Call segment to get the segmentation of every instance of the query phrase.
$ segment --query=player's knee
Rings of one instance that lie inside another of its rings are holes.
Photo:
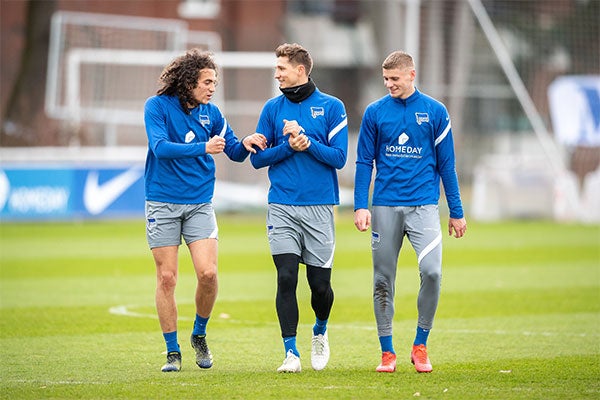
[[[291,254],[286,254],[282,255],[273,256],[277,270],[277,279],[279,290],[286,292],[295,292],[298,280],[298,256]]]
[[[170,271],[163,271],[165,272],[161,272],[158,276],[158,286],[164,290],[171,290],[175,288],[177,282],[177,278],[176,274]]]
[[[437,282],[441,281],[441,275],[442,277],[441,270],[438,268],[433,268],[421,267],[421,273],[420,271],[421,277],[424,281],[425,280],[433,282]]]
[[[392,287],[395,277],[391,275],[380,273],[375,273],[374,276],[374,285],[375,287],[380,289],[381,290],[386,290]]]
[[[318,296],[323,297],[329,294],[330,291],[332,291],[330,283],[328,282],[320,281],[322,282],[311,284],[310,286],[311,290],[314,294]]]
[[[198,275],[198,282],[204,285],[209,285],[216,284],[217,280],[217,269],[215,268],[209,268],[211,269],[206,269],[199,272]]]
[[[290,273],[280,273],[278,276],[278,285],[280,289],[281,290],[285,292],[293,292],[295,289],[297,285],[297,277],[294,275]]]
[[[332,290],[331,287],[331,269],[327,268],[322,268],[311,266],[307,266],[307,276],[309,285],[312,293],[318,296],[323,297],[328,296]]]

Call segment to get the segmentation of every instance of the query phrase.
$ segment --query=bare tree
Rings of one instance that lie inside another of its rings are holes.
[[[44,111],[44,102],[51,17],[56,7],[56,0],[28,0],[25,27],[25,42],[20,59],[20,65],[18,75],[10,89],[10,96],[4,111],[4,121],[1,128],[0,137],[0,146],[23,146],[55,144],[56,130],[56,123],[48,119]]]

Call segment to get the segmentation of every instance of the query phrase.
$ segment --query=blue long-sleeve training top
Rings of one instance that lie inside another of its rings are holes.
[[[316,89],[310,96],[301,102],[295,103],[281,95],[266,101],[260,116],[256,131],[267,137],[267,148],[250,156],[251,163],[256,168],[269,167],[268,173],[270,185],[267,202],[290,205],[316,205],[339,204],[339,193],[337,170],[343,168],[347,159],[348,136],[346,111],[343,102],[330,95],[323,93]],[[312,143],[306,151],[298,152],[289,147],[288,136],[283,135],[284,120],[296,120]]]
[[[416,90],[408,99],[394,98],[388,95],[368,105],[363,116],[358,140],[355,178],[354,209],[367,209],[372,172],[375,165],[376,171],[372,203],[376,206],[415,206],[439,203],[441,177],[451,218],[460,218],[464,217],[455,165],[454,146],[450,119],[445,106],[440,102]]]
[[[145,168],[145,192],[146,200],[184,204],[197,204],[211,202],[214,193],[215,173],[215,164],[211,154],[206,153],[206,143],[212,137],[217,135],[226,139],[225,153],[233,161],[241,162],[250,154],[238,139],[217,106],[210,103],[197,105],[189,114],[184,113],[177,96],[159,95],[148,98],[145,104],[144,118],[148,142],[148,150]]]

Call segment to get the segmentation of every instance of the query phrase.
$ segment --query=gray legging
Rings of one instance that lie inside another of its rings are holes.
[[[431,329],[440,294],[441,278],[442,245],[439,212],[437,204],[413,207],[396,207],[374,206],[372,213],[372,254],[374,271],[373,290],[374,310],[377,324],[378,336],[391,336],[394,310],[395,281],[396,277],[398,257],[406,234],[417,255],[420,275],[420,287],[417,300],[418,320],[418,326],[424,329]]]

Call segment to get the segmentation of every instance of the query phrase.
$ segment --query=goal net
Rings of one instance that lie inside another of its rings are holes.
[[[188,24],[182,20],[59,11],[52,18],[45,104],[47,114],[51,117],[64,121],[72,145],[144,145],[145,134],[140,128],[143,124],[140,114],[145,99],[156,92],[158,79],[163,67],[174,57],[189,47],[196,47],[215,52],[221,51],[221,40],[219,35],[213,32],[188,31]]]
[[[495,129],[492,151],[481,154],[473,169],[471,215],[478,220],[497,220],[505,218],[550,218],[567,221],[600,222],[597,203],[600,191],[598,176],[598,156],[588,160],[587,171],[582,173],[573,168],[573,161],[582,147],[593,153],[600,154],[600,68],[597,21],[586,16],[586,5],[550,0],[546,2],[522,2],[503,0],[484,2],[477,0],[467,0],[481,35],[486,39],[522,113],[522,122],[500,129]],[[572,82],[581,82],[573,74],[596,74],[589,79],[596,83],[571,84],[569,96],[562,96],[558,108],[552,96],[552,83],[565,78]],[[566,119],[571,128],[577,127],[577,137],[570,136],[570,142],[564,140],[563,124],[556,123]],[[498,108],[488,110],[490,120],[498,119],[507,109]]]
[[[64,121],[70,144],[74,146],[147,146],[147,138],[144,130],[143,107],[146,99],[156,93],[160,73],[172,59],[193,46],[213,52],[219,69],[219,87],[213,100],[227,117],[229,124],[241,135],[252,133],[265,100],[279,93],[277,83],[273,78],[274,56],[272,52],[221,52],[221,38],[216,32],[188,31],[187,23],[178,20],[66,12],[57,12],[53,17],[47,81],[46,110],[49,116]],[[226,168],[217,168],[218,177],[226,180],[254,182],[264,180],[264,173],[250,174],[246,167],[229,164]],[[216,156],[217,165],[224,162],[223,157]]]

